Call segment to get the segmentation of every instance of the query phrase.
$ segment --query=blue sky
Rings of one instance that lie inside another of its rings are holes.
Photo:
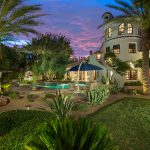
[[[107,4],[113,3],[113,0],[27,0],[26,3],[31,4],[41,4],[43,9],[43,13],[53,14],[40,19],[44,22],[44,25],[37,27],[38,30],[42,33],[52,32],[53,33],[61,33],[63,34],[71,40],[71,45],[73,49],[76,56],[85,56],[89,54],[89,51],[94,50],[92,51],[98,50],[102,42],[101,38],[103,34],[103,30],[97,30],[98,25],[102,23],[101,15],[105,12],[108,11],[113,11],[104,6]],[[33,37],[32,36],[28,37],[24,37],[22,36],[19,38],[29,40]]]

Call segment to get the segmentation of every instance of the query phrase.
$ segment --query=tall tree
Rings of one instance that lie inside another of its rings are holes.
[[[66,65],[67,65],[71,54],[73,53],[72,49],[70,45],[70,40],[64,36],[60,34],[54,34],[48,33],[50,34],[44,34],[40,35],[36,38],[33,38],[31,43],[24,47],[27,49],[31,51],[33,51],[34,55],[38,57],[38,61],[39,65],[38,69],[40,69],[39,73],[40,72],[42,72],[42,74],[46,74],[45,73],[50,75],[51,74],[54,78],[54,76],[58,78],[63,77],[64,74],[66,69]]]
[[[149,71],[149,59],[150,41],[150,1],[148,0],[130,0],[129,2],[122,0],[114,0],[116,3],[116,5],[106,5],[110,8],[117,10],[121,12],[121,14],[111,19],[111,21],[118,22],[122,21],[127,22],[131,22],[137,26],[141,29],[142,36],[141,40],[142,52],[143,52],[142,67],[143,87],[143,90],[144,94],[150,94],[150,90]],[[109,21],[99,26],[100,27],[101,27],[105,24],[109,23]]]
[[[38,31],[33,28],[34,27],[43,23],[36,19],[41,16],[45,15],[41,13],[41,6],[39,5],[27,5],[23,4],[23,0],[0,0],[0,43],[11,39],[12,41],[12,35],[17,34],[23,34],[27,36],[30,34],[28,33],[37,34],[38,34]],[[0,56],[1,58],[1,53]]]

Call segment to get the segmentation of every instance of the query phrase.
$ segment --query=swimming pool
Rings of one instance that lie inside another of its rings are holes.
[[[34,85],[34,86],[43,88],[56,89],[66,89],[70,88],[69,84],[55,83],[47,82],[43,84]]]

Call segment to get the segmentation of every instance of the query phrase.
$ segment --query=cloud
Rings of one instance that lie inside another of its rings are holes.
[[[75,55],[79,56],[80,55],[85,56],[83,55],[87,55],[92,49],[94,51],[99,49],[101,42],[101,38],[103,34],[103,30],[97,30],[98,25],[102,22],[101,18],[101,14],[105,12],[103,3],[98,0],[41,0],[30,0],[29,4],[41,4],[43,8],[43,12],[46,13],[53,14],[44,17],[40,20],[44,22],[44,26],[43,24],[42,26],[35,28],[42,33],[50,32],[55,33],[61,33],[71,39],[71,45],[74,51]],[[34,36],[30,36],[30,38],[28,38],[22,37],[25,39],[30,39]]]

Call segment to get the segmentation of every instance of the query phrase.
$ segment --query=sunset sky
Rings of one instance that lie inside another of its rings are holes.
[[[98,25],[102,23],[101,15],[105,12],[108,11],[113,11],[106,7],[106,3],[107,4],[113,3],[113,0],[27,0],[26,3],[29,4],[41,4],[43,9],[43,13],[47,13],[52,15],[43,17],[42,20],[45,24],[37,28],[42,33],[50,32],[55,33],[61,33],[67,37],[70,38],[72,47],[76,56],[84,56],[88,55],[90,50],[94,50],[92,51],[98,50],[102,42],[101,38],[103,34],[103,30],[97,30]],[[24,39],[29,40],[33,37],[21,37],[23,41]]]

